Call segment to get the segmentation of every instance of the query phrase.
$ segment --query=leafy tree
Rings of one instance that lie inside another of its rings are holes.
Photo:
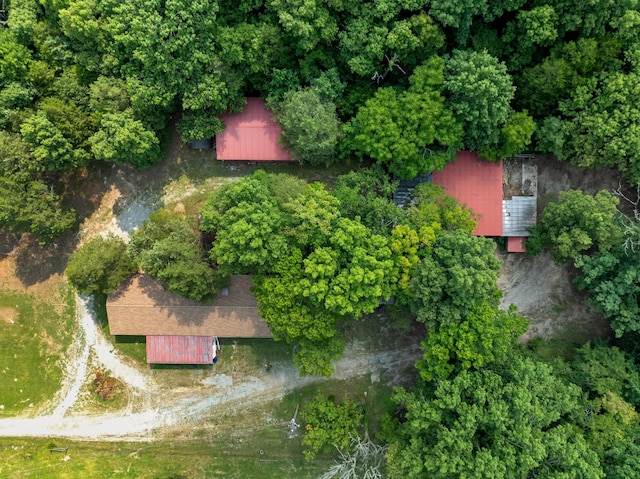
[[[212,232],[217,230],[222,219],[226,211],[242,203],[273,204],[274,200],[268,186],[266,180],[267,174],[260,170],[249,177],[243,178],[237,181],[226,183],[214,190],[206,201],[201,210],[201,218],[200,227],[202,231],[207,231]]]
[[[46,184],[40,176],[41,167],[34,159],[25,141],[18,135],[0,131],[0,227],[7,228],[13,232],[19,234],[26,232],[31,232],[44,244],[50,241],[64,231],[70,228],[75,223],[75,211],[64,207],[60,197],[53,187]]]
[[[302,259],[302,252],[297,249],[292,249],[289,255],[281,259],[272,270],[274,274],[256,277],[254,291],[258,300],[260,314],[267,322],[275,339],[284,340],[289,343],[304,340],[312,343],[319,344],[336,335],[336,326],[340,318],[336,315],[316,306],[303,295],[299,283],[303,276],[301,267]]]
[[[100,76],[90,85],[89,100],[89,107],[92,111],[113,113],[125,111],[130,105],[129,96],[126,83],[122,80],[117,78],[104,76]]]
[[[291,185],[290,181],[285,185],[277,185],[278,180],[286,180],[281,176],[270,183],[269,188],[274,195],[281,196],[279,204],[285,216],[285,224],[283,231],[289,243],[307,253],[318,247],[325,245],[328,237],[332,234],[335,225],[340,216],[339,199],[325,189],[324,185],[319,183],[309,184],[305,183],[300,192],[295,192],[296,185]],[[290,187],[285,199],[283,186]]]
[[[412,309],[419,321],[426,323],[429,328],[457,325],[481,302],[486,301],[489,306],[496,308],[501,294],[496,285],[501,263],[494,255],[495,243],[487,238],[471,236],[460,231],[440,235],[437,239],[430,255],[426,256],[418,267],[409,287],[409,291],[413,296]]]
[[[129,250],[132,256],[136,258],[144,272],[164,282],[168,290],[184,297],[199,301],[210,299],[219,283],[220,277],[206,260],[201,244],[200,237],[194,225],[190,224],[181,214],[167,209],[162,209],[157,212],[152,213],[142,227],[135,231],[129,244]]]
[[[404,210],[397,208],[393,201],[393,193],[396,187],[395,183],[390,181],[388,176],[381,167],[373,167],[365,168],[342,175],[337,179],[332,193],[339,201],[339,209],[343,216],[353,219],[357,218],[366,226],[377,234],[388,235],[393,227],[404,220]]]
[[[215,230],[216,238],[209,255],[221,274],[259,274],[268,271],[278,259],[285,255],[287,250],[286,241],[281,232],[282,222],[282,215],[272,203],[242,202],[225,212]]]
[[[4,85],[13,82],[23,82],[26,78],[31,59],[31,53],[26,47],[18,42],[16,37],[10,29],[3,29],[0,32],[0,86],[4,87]]]
[[[29,45],[34,33],[38,19],[40,8],[39,3],[35,0],[13,0],[10,5],[9,12],[9,16],[7,24],[10,30],[23,45]]]
[[[536,149],[541,152],[553,154],[557,159],[562,160],[564,159],[564,150],[565,136],[562,130],[562,121],[559,117],[551,116],[546,118],[542,121],[542,125],[537,128],[536,132]]]
[[[72,227],[75,222],[75,210],[64,207],[61,197],[57,194],[53,188],[37,178],[25,178],[20,175],[5,175],[0,178],[0,226],[7,227],[14,233],[31,232],[38,240],[41,245],[47,244],[60,234]]]
[[[459,122],[463,125],[464,133],[464,145],[467,149],[480,150],[498,142],[500,133],[500,128],[507,120],[511,112],[510,103],[514,96],[515,88],[504,64],[486,52],[463,51],[455,50],[450,59],[446,62],[444,72],[444,91],[447,98],[446,105],[452,111]]]
[[[482,150],[481,155],[483,158],[494,161],[515,156],[517,154],[522,153],[531,142],[532,136],[536,128],[536,124],[526,111],[511,114],[505,123],[501,127],[497,143]]]
[[[318,247],[304,259],[304,276],[300,283],[304,296],[308,297],[314,304],[322,305],[328,311],[343,316],[348,315],[359,319],[363,314],[373,312],[382,298],[389,299],[395,279],[393,273],[393,263],[386,238],[372,234],[362,224],[345,218],[340,218],[327,240],[326,246]]]
[[[99,72],[104,74],[113,67],[108,60],[104,62],[103,58],[107,56],[105,50],[109,50],[110,40],[106,24],[106,18],[102,2],[95,0],[78,0],[71,2],[65,2],[64,8],[58,9],[59,25],[66,38],[76,53],[77,65],[83,69],[92,72]]]
[[[536,226],[532,228],[532,234],[526,243],[528,253],[534,255],[545,249],[549,252],[556,263],[560,264],[568,262],[583,253],[607,252],[622,240],[622,229],[617,219],[619,214],[616,208],[619,202],[618,198],[603,190],[593,196],[585,194],[578,190],[570,190],[559,194],[558,201],[549,203],[544,209]]]
[[[632,359],[624,352],[618,348],[604,343],[587,343],[578,349],[577,353],[572,362],[571,381],[584,389],[583,390],[589,391],[592,397],[596,395],[602,396],[609,392],[615,393],[619,397],[633,405],[640,405],[640,375]]]
[[[579,269],[580,273],[575,280],[579,288],[588,291],[590,296],[589,300],[605,317],[611,319],[611,326],[618,338],[625,334],[640,331],[640,324],[638,320],[640,313],[640,308],[637,298],[640,291],[640,255],[634,251],[626,251],[620,246],[614,246],[610,251],[600,252],[592,257],[579,254],[575,260],[575,266]]]
[[[513,348],[517,340],[527,330],[528,322],[524,317],[517,314],[514,307],[508,311],[496,309],[483,302],[475,305],[461,320],[458,324],[446,324],[428,332],[426,339],[420,344],[424,352],[423,359],[416,364],[422,378],[427,381],[439,380],[449,378],[451,374],[470,369],[479,369],[497,360],[503,360]]]
[[[342,357],[345,347],[345,339],[336,335],[321,342],[316,342],[305,340],[299,340],[293,360],[294,364],[302,374],[330,377],[333,373],[333,366],[332,361],[337,361]]]
[[[420,174],[443,168],[445,164],[454,158],[455,149],[461,145],[461,127],[445,104],[441,92],[444,81],[443,73],[444,61],[438,57],[433,57],[424,64],[416,68],[410,79],[411,86],[404,93],[392,88],[379,88],[374,96],[360,108],[352,125],[352,146],[360,155],[367,155],[375,159],[382,165],[387,166],[390,172],[403,178],[410,179]]]
[[[421,183],[414,190],[414,203],[408,210],[408,223],[417,230],[429,245],[433,242],[440,231],[449,232],[458,231],[471,234],[476,227],[475,214],[454,198],[446,194],[442,186],[431,183]]]
[[[480,0],[472,0],[468,1],[460,0],[451,1],[441,0],[431,0],[429,14],[444,26],[455,28],[458,43],[462,44],[466,43],[472,22],[473,16],[487,14],[488,2]]]
[[[640,115],[633,105],[637,104],[640,88],[640,75],[633,71],[628,73],[616,72],[604,76],[597,86],[593,82],[591,87],[585,87],[577,90],[571,101],[564,105],[563,112],[572,118],[562,126],[567,139],[564,145],[566,157],[576,165],[583,167],[596,167],[601,166],[616,167],[631,184],[640,181],[640,145],[637,133],[640,129]]]
[[[508,363],[495,368],[476,371],[463,371],[452,379],[437,381],[432,392],[413,393],[397,390],[394,399],[406,409],[406,415],[390,445],[387,455],[389,478],[441,478],[464,477],[468,478],[565,477],[600,478],[605,477],[597,458],[588,447],[583,436],[574,426],[574,417],[581,413],[580,389],[555,377],[550,366],[528,359],[513,357]]]
[[[304,296],[300,283],[302,276],[302,255],[299,249],[294,249],[275,266],[272,275],[254,277],[255,285],[254,292],[257,298],[260,315],[265,319],[275,339],[297,344],[294,363],[303,374],[330,376],[333,371],[332,360],[339,359],[344,349],[344,340],[337,336],[337,325],[341,318],[337,315],[328,311],[321,306],[316,305]]]
[[[155,165],[162,157],[158,139],[154,133],[145,128],[141,121],[134,119],[131,111],[127,110],[123,112],[106,113],[101,120],[100,130],[89,139],[91,150],[97,160],[119,163],[129,163],[137,168],[145,168]]]
[[[226,25],[220,27],[217,36],[217,40],[221,58],[224,58],[225,64],[242,69],[252,84],[261,90],[265,90],[267,85],[271,79],[273,70],[288,64],[287,59],[293,56],[283,39],[282,31],[276,24],[265,22],[248,22],[243,17],[241,23],[231,26]],[[220,12],[223,14],[223,7]],[[298,86],[297,83],[292,89]]]
[[[178,129],[180,133],[180,137],[182,141],[188,143],[194,141],[213,137],[224,130],[224,124],[217,116],[210,111],[206,110],[200,111],[190,111],[184,112],[178,124]]]
[[[640,474],[640,444],[639,442],[640,438],[637,433],[634,435],[629,435],[623,440],[618,440],[614,443],[608,449],[604,451],[601,463],[607,478],[614,479],[625,479],[629,477],[634,477]]]
[[[283,100],[277,104],[274,113],[274,117],[282,127],[281,143],[291,152],[294,157],[304,163],[308,163],[313,165],[328,164],[335,160],[335,150],[339,139],[340,123],[337,117],[335,103],[323,100],[318,89],[312,87],[294,91],[290,91],[285,94]]]
[[[348,19],[338,35],[340,40],[338,48],[341,59],[352,73],[364,77],[372,77],[379,82],[390,76],[398,75],[411,70],[436,53],[444,46],[445,40],[444,34],[431,17],[422,12],[402,20],[391,20],[401,4],[390,2],[385,4],[381,2],[374,11],[365,4]]]
[[[87,140],[96,127],[90,120],[89,116],[77,106],[58,97],[48,97],[43,99],[38,103],[38,107],[60,132],[75,148],[83,148],[87,146]],[[86,154],[84,151],[82,152],[76,151],[75,156]]]
[[[56,171],[63,170],[69,167],[76,166],[88,158],[80,152],[83,150],[74,150],[73,145],[49,119],[44,112],[40,112],[26,120],[21,127],[21,132],[25,141],[31,149],[33,156],[39,163],[42,170],[49,171]]]
[[[305,52],[313,51],[319,43],[331,43],[335,38],[338,32],[337,19],[334,12],[327,8],[329,3],[321,0],[315,0],[305,3],[300,0],[271,0],[268,4],[269,8],[277,15],[280,24],[285,32],[290,36],[297,48]]]
[[[332,398],[326,399],[320,395],[316,395],[305,407],[303,413],[303,419],[305,423],[305,435],[302,442],[306,448],[304,452],[306,460],[311,460],[320,452],[327,452],[335,446],[340,451],[348,450],[352,438],[357,437],[364,418],[363,410],[347,398],[338,403]]]
[[[114,236],[97,237],[85,243],[74,253],[70,256],[66,271],[67,276],[72,285],[77,289],[80,294],[87,294],[100,293],[107,294],[115,291],[122,282],[132,273],[136,271],[136,266],[127,253],[127,247],[123,240]]]
[[[540,62],[524,70],[518,86],[517,101],[536,117],[541,117],[559,114],[560,110],[564,108],[563,103],[571,98],[581,88],[589,87],[600,72],[620,69],[620,42],[614,38],[608,36],[597,38],[580,38],[575,41],[559,43],[551,49],[550,55]]]
[[[143,271],[164,282],[168,290],[184,297],[198,301],[209,299],[213,294],[219,281],[219,277],[213,269],[204,259],[204,255],[201,249],[198,236],[185,229],[181,231],[176,231],[154,243],[150,248],[143,251],[140,256],[140,264]]]

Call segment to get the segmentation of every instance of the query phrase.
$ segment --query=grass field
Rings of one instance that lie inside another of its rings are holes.
[[[379,383],[371,383],[368,377],[364,376],[348,382],[332,381],[299,390],[280,401],[266,405],[261,413],[254,410],[240,411],[236,417],[223,419],[224,424],[212,425],[206,430],[191,431],[188,436],[155,441],[151,443],[117,443],[72,441],[63,439],[22,439],[0,438],[0,478],[167,478],[224,478],[297,479],[316,478],[330,466],[337,457],[333,453],[321,454],[311,463],[303,459],[302,433],[292,439],[288,437],[287,422],[298,404],[302,404],[319,393],[323,395],[344,395],[376,407],[367,410],[370,415],[375,415],[376,423],[380,414],[391,411],[389,388]],[[67,452],[49,452],[52,447],[68,448]],[[301,405],[298,421],[303,427],[304,411]],[[266,411],[269,417],[283,419],[264,421]]]
[[[53,398],[59,389],[62,376],[61,358],[69,345],[76,327],[74,295],[68,287],[63,287],[45,301],[30,294],[0,290],[0,369],[1,373],[0,404],[0,417],[13,416],[31,408],[34,412],[49,399]]]
[[[280,430],[273,429],[260,434],[263,454],[252,444],[244,444],[235,440],[229,443],[227,437],[213,437],[195,441],[160,441],[152,443],[131,443],[77,442],[65,440],[0,439],[0,478],[82,479],[87,478],[175,479],[220,478],[245,479],[249,478],[274,479],[294,478],[298,479],[315,478],[327,468],[331,461],[328,457],[309,463],[304,460],[300,450],[300,439],[287,439]],[[48,452],[54,446],[68,448],[66,452]]]

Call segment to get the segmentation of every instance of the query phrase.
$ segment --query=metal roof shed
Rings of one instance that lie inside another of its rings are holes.
[[[162,336],[150,335],[146,337],[146,353],[147,363],[152,364],[212,364],[215,356],[212,336]]]
[[[225,114],[220,117],[225,125],[224,131],[216,135],[216,155],[218,160],[249,161],[295,161],[289,152],[277,142],[282,132],[280,125],[272,119],[271,111],[267,109],[264,100],[257,98],[247,98],[247,103],[242,112]]]
[[[446,165],[443,170],[432,172],[433,183],[441,185],[447,194],[457,199],[478,215],[477,226],[473,234],[479,236],[503,236],[503,230],[503,181],[502,162],[495,163],[482,160],[477,153],[470,151],[458,151],[456,160]]]

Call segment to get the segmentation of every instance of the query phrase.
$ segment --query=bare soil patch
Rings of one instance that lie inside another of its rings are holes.
[[[15,308],[7,307],[0,307],[0,321],[4,322],[8,324],[15,324],[18,317],[18,313]]]
[[[538,337],[546,339],[557,338],[580,342],[596,337],[606,337],[611,335],[609,324],[588,302],[588,296],[577,289],[573,282],[576,272],[571,266],[557,267],[546,253],[530,259],[522,254],[502,254],[503,264],[499,285],[504,293],[501,305],[505,308],[512,304],[516,305],[520,313],[530,319],[530,328],[520,340],[525,341]],[[559,161],[552,157],[542,155],[526,162],[534,161],[537,167],[537,201],[538,217],[549,202],[557,199],[560,192],[572,189],[579,190],[589,194],[594,194],[601,190],[613,191],[621,186],[625,192],[631,193],[630,188],[623,182],[619,173],[613,169],[602,168],[590,170],[575,167],[568,163]],[[627,207],[621,203],[621,207]]]

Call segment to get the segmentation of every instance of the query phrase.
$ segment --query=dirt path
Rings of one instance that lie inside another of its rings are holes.
[[[240,381],[225,374],[213,373],[187,394],[182,391],[163,388],[153,380],[150,370],[140,370],[129,365],[115,352],[96,324],[90,300],[79,298],[78,318],[82,331],[80,352],[70,361],[62,398],[52,413],[29,418],[0,419],[0,436],[21,437],[63,437],[107,441],[125,440],[136,441],[148,441],[167,428],[179,426],[187,428],[200,424],[212,415],[214,410],[217,415],[241,405],[245,408],[251,405],[277,399],[298,388],[327,380],[320,377],[300,377],[294,365],[277,364],[268,372],[243,377]],[[106,414],[74,414],[71,409],[78,400],[80,388],[87,380],[89,353],[95,355],[94,360],[106,368],[130,388],[130,393],[141,398],[140,406]],[[370,373],[375,381],[383,373],[401,370],[414,364],[420,353],[417,347],[411,349],[365,353],[358,343],[350,343],[343,358],[335,364],[334,379],[345,379]]]

